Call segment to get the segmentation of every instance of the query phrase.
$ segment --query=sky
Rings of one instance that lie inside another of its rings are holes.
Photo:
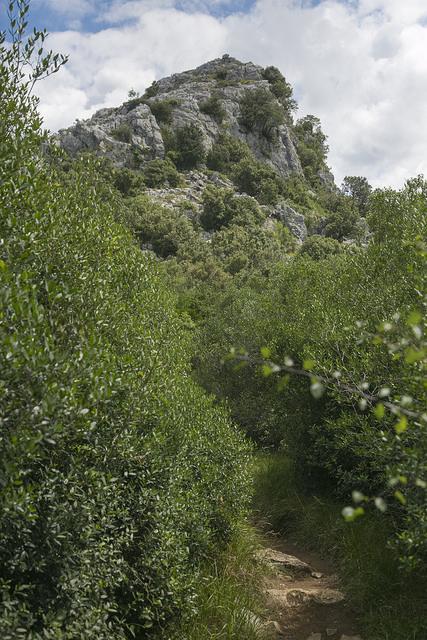
[[[427,0],[32,0],[31,22],[50,30],[49,47],[70,56],[68,64],[56,75],[39,85],[40,108],[47,126],[53,131],[70,125],[77,119],[87,118],[99,108],[118,105],[125,100],[131,87],[141,93],[156,79],[191,68],[227,53],[243,61],[277,66],[292,85],[299,105],[298,118],[310,113],[320,118],[330,146],[329,162],[339,184],[345,175],[365,175],[374,186],[402,186],[406,179],[427,171]],[[6,2],[0,1],[3,25]]]

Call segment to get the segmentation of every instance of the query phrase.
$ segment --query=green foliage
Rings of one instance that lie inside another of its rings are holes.
[[[410,638],[422,640],[427,632],[427,610],[425,598],[426,582],[425,576],[409,575],[401,570],[397,554],[390,548],[388,541],[393,532],[395,524],[389,514],[372,513],[350,524],[342,519],[340,504],[318,490],[308,494],[298,482],[295,472],[295,466],[285,454],[258,457],[255,483],[256,491],[254,506],[260,517],[268,521],[276,531],[285,532],[287,538],[316,551],[333,560],[352,607],[357,612],[362,635],[373,640],[406,640]]]
[[[154,188],[159,188],[164,186],[168,186],[174,188],[182,185],[182,178],[171,160],[167,158],[166,160],[156,159],[145,164],[143,171],[144,181],[147,187]]]
[[[226,116],[226,112],[222,104],[220,96],[216,94],[212,94],[206,101],[202,102],[199,106],[201,112],[212,117],[217,123],[221,124]]]
[[[283,187],[283,179],[277,174],[275,170],[251,157],[240,161],[232,170],[232,178],[238,189],[256,198],[262,204],[275,204],[279,199],[279,195],[282,191]]]
[[[365,177],[355,176],[346,176],[342,184],[341,191],[351,199],[353,207],[357,209],[360,215],[364,217],[369,213],[369,209],[370,197],[372,193],[372,188],[371,186]]]
[[[314,235],[307,238],[301,247],[300,254],[308,255],[314,260],[322,260],[332,255],[341,253],[343,249],[341,244],[336,239],[317,235]]]
[[[174,99],[167,99],[163,100],[158,100],[150,102],[149,104],[151,111],[159,124],[170,125],[172,122],[173,109],[178,105],[178,101]]]
[[[242,286],[228,288],[210,309],[201,333],[198,375],[205,385],[221,396],[227,397],[234,415],[254,438],[263,443],[279,445],[282,441],[304,476],[304,485],[311,490],[324,488],[341,500],[347,500],[351,487],[385,499],[396,518],[395,541],[401,548],[405,563],[412,567],[422,564],[427,556],[426,493],[423,488],[427,472],[426,423],[421,416],[426,399],[424,383],[426,355],[420,309],[425,288],[425,213],[427,191],[423,179],[410,181],[402,192],[380,191],[373,194],[369,222],[374,235],[366,250],[337,252],[339,244],[327,238],[310,239],[292,262],[283,262],[270,270],[268,279],[249,278]],[[319,373],[338,371],[338,382],[319,400],[313,400],[310,382],[303,377],[273,376],[265,378],[255,365],[248,365],[235,372],[236,363],[231,361],[223,368],[214,364],[233,347],[243,348],[251,354],[258,354],[261,347],[269,347],[273,363],[284,363],[289,358],[301,368],[305,360],[313,360]],[[372,389],[374,400],[356,397],[341,389],[365,387]],[[374,399],[379,392],[396,399],[395,413]],[[415,418],[400,414],[401,398],[413,409]],[[374,401],[375,413],[366,410]],[[313,250],[316,260],[308,257]]]
[[[142,253],[117,219],[125,218],[125,204],[102,178],[96,161],[84,157],[65,172],[42,159],[40,121],[22,64],[32,47],[22,43],[27,4],[19,1],[11,6],[22,12],[16,26],[16,45],[8,46],[0,36],[0,225],[2,240],[0,260],[0,360],[1,370],[0,393],[0,474],[2,489],[0,500],[0,637],[61,640],[124,640],[130,637],[163,638],[196,608],[200,566],[226,544],[247,501],[247,447],[231,425],[226,411],[212,402],[189,378],[189,362],[192,352],[184,318],[175,313],[175,302],[158,271],[154,258]],[[56,70],[55,58],[42,58],[36,79]]]
[[[129,202],[128,204],[130,211],[129,223],[134,233],[140,240],[143,244],[150,243],[157,254],[163,258],[176,254],[182,242],[191,241],[195,235],[195,231],[193,226],[189,219],[178,211],[157,205],[144,195],[140,195]]]
[[[321,124],[319,119],[312,115],[308,115],[297,121],[293,129],[296,139],[298,155],[303,168],[305,177],[312,186],[316,187],[319,183],[318,173],[326,167],[326,159],[329,148],[326,143],[327,139],[321,128]]]
[[[215,170],[224,174],[230,176],[233,170],[235,164],[239,163],[240,161],[251,157],[251,152],[248,146],[243,142],[238,139],[226,134],[221,134],[216,141],[210,150],[207,157],[207,165],[209,169]]]
[[[253,270],[258,270],[267,275],[272,265],[280,261],[285,252],[280,240],[265,229],[254,226],[245,227],[233,224],[220,230],[212,237],[212,247],[213,253],[221,262],[228,273],[235,274],[243,271],[249,273]]]
[[[206,151],[202,132],[196,125],[190,124],[179,128],[174,132],[167,129],[162,129],[162,136],[164,132],[165,134],[163,138],[168,156],[176,165],[178,169],[185,170],[194,168],[205,162],[206,158]]]
[[[125,143],[131,143],[132,139],[132,132],[130,126],[124,122],[114,127],[111,131],[111,135],[119,141]]]
[[[153,82],[146,90],[144,94],[143,99],[149,99],[154,97],[159,93],[160,87],[158,82],[157,81],[153,81]]]
[[[297,109],[297,104],[293,97],[293,90],[290,84],[286,80],[278,68],[270,66],[263,70],[263,78],[269,82],[271,91],[281,103],[285,109],[288,119],[291,120],[293,111]]]
[[[203,196],[203,211],[200,222],[206,230],[217,230],[224,226],[235,224],[243,226],[247,226],[261,224],[265,219],[265,215],[260,208],[258,204],[253,198],[246,196],[236,196],[233,190],[219,188],[212,186],[208,186],[205,190]]]
[[[265,614],[263,606],[264,595],[262,591],[264,568],[261,562],[254,562],[259,545],[257,534],[252,528],[244,527],[235,538],[227,551],[213,567],[208,567],[202,577],[203,590],[198,600],[198,613],[185,628],[180,628],[176,635],[176,640],[199,640],[204,637],[213,640],[260,640],[258,619]]]
[[[258,89],[245,91],[240,101],[240,123],[250,131],[259,131],[265,138],[271,142],[275,140],[277,136],[277,130],[285,121],[285,113],[283,107],[279,105],[271,93],[267,90],[259,87]]]
[[[112,172],[112,182],[116,189],[126,197],[135,195],[144,188],[144,181],[141,173],[131,169],[125,168],[115,168]]]

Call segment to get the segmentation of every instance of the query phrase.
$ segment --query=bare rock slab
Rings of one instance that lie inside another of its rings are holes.
[[[309,589],[293,588],[285,589],[269,589],[267,593],[274,603],[283,607],[298,607],[313,603],[321,605],[335,605],[345,600],[344,594],[340,591],[328,588],[322,589]],[[357,640],[350,638],[344,638],[344,640]]]
[[[261,559],[270,563],[277,569],[286,573],[290,573],[304,575],[312,575],[312,569],[308,564],[293,556],[268,548],[266,548],[259,552],[258,557]]]

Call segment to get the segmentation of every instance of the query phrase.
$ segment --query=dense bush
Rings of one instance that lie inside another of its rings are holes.
[[[199,107],[201,112],[212,117],[217,123],[221,124],[226,116],[226,112],[222,104],[220,97],[216,94],[212,94],[207,100],[201,103]]]
[[[159,84],[157,81],[153,81],[153,83],[146,89],[143,97],[144,99],[148,99],[154,97],[158,94],[160,89]]]
[[[146,186],[152,188],[157,188],[167,186],[174,188],[180,186],[182,183],[182,178],[171,160],[167,158],[166,160],[156,159],[145,164],[143,171],[143,176]]]
[[[230,176],[235,165],[242,160],[251,158],[251,152],[248,146],[243,142],[238,139],[226,134],[221,134],[216,141],[210,150],[207,156],[207,164],[208,168],[215,170]]]
[[[342,184],[341,191],[352,200],[353,208],[356,208],[360,215],[364,217],[369,213],[370,198],[372,193],[372,188],[367,179],[361,176],[346,176]]]
[[[288,120],[291,120],[293,111],[297,108],[297,104],[293,97],[293,90],[291,85],[286,80],[278,68],[271,66],[265,68],[263,72],[263,78],[269,82],[271,91],[281,103],[285,109]]]
[[[178,101],[174,99],[167,99],[163,100],[158,100],[150,102],[149,106],[158,123],[168,125],[170,125],[172,122],[173,109],[178,105]]]
[[[250,131],[256,130],[266,137],[270,141],[275,141],[278,127],[285,122],[285,113],[283,107],[279,104],[268,90],[260,88],[258,89],[245,91],[240,101],[240,121],[243,126]]]
[[[167,129],[161,130],[164,135],[165,146],[168,153],[168,157],[174,162],[179,169],[186,170],[194,168],[205,162],[206,158],[206,152],[203,134],[201,130],[194,124],[190,124],[179,128],[174,132]]]
[[[239,190],[248,194],[256,198],[262,204],[275,204],[279,200],[279,196],[283,188],[283,179],[278,175],[274,169],[258,161],[257,162],[253,157],[242,160],[233,167],[231,176],[233,181]]]
[[[306,179],[314,187],[319,186],[319,172],[325,169],[328,150],[327,139],[321,128],[321,124],[319,119],[312,115],[308,115],[297,121],[293,129],[296,139],[298,155],[302,165]]]
[[[203,196],[203,210],[200,221],[203,227],[207,230],[218,230],[219,228],[233,224],[244,226],[249,226],[259,224],[265,220],[265,215],[260,208],[258,204],[253,198],[246,196],[237,196],[232,189],[224,189],[210,186],[205,189]]]
[[[96,164],[85,158],[66,173],[46,165],[40,155],[42,138],[35,100],[28,95],[31,82],[23,73],[22,61],[29,52],[18,42],[27,11],[23,12],[15,27],[16,43],[10,47],[0,37],[0,230],[3,239],[0,257],[0,359],[1,363],[0,404],[0,475],[2,486],[0,501],[0,634],[3,639],[124,640],[130,637],[172,637],[167,627],[194,610],[199,563],[225,543],[246,501],[246,447],[229,422],[226,412],[213,404],[189,378],[189,342],[182,318],[175,313],[173,300],[151,257],[142,254],[125,229],[115,221],[123,203],[100,177]],[[37,77],[52,69],[52,59],[35,71]],[[35,36],[37,49],[42,36]]]
[[[318,235],[312,235],[306,239],[300,249],[300,254],[305,254],[316,260],[321,260],[335,254],[341,253],[343,249],[342,244],[337,240],[333,238],[325,237]]]
[[[124,196],[133,196],[143,189],[144,185],[144,181],[140,172],[126,168],[116,168],[112,170],[112,182],[116,189]]]
[[[143,244],[150,243],[157,255],[163,258],[176,254],[181,244],[191,241],[195,235],[195,231],[193,225],[187,217],[176,210],[161,206],[154,203],[143,194],[129,201],[128,206],[130,211],[129,222],[134,233],[140,240]]]

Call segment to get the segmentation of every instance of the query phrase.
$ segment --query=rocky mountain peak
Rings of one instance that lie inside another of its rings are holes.
[[[87,150],[108,157],[116,166],[137,168],[152,159],[164,159],[167,153],[170,134],[190,125],[200,130],[206,151],[210,149],[220,135],[224,133],[247,144],[256,159],[275,169],[282,177],[294,173],[301,174],[302,170],[283,105],[275,94],[263,68],[251,62],[244,63],[228,55],[208,62],[194,69],[167,77],[153,83],[142,97],[133,98],[120,107],[100,110],[87,120],[77,122],[71,127],[59,132],[57,138],[61,146],[73,155]],[[264,99],[264,108],[269,106],[275,113],[277,120],[267,127],[265,121],[244,122],[242,116],[242,101],[246,99],[247,111],[251,107],[248,95],[254,96],[254,113],[256,118],[256,99]]]

